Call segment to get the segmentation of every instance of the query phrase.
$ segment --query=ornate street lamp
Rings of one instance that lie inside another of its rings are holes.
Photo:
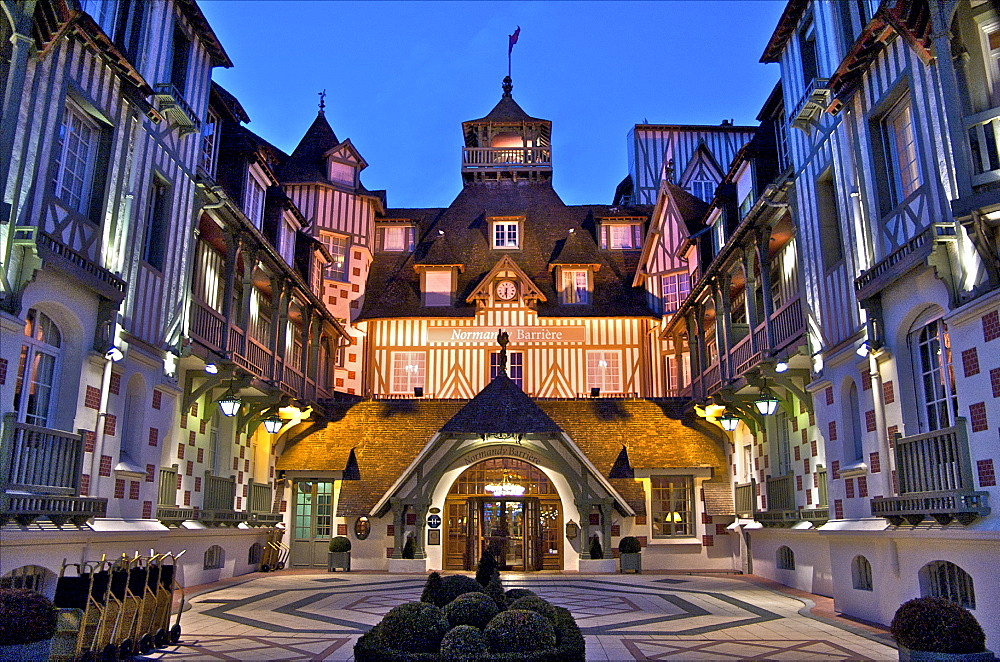
[[[270,434],[277,434],[284,424],[284,420],[277,416],[273,415],[263,420],[264,429]]]

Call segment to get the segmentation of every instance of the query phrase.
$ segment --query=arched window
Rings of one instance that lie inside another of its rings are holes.
[[[941,319],[936,319],[915,329],[910,335],[910,345],[913,361],[918,410],[920,414],[920,427],[922,431],[932,431],[952,426],[957,412],[957,397],[951,359],[950,340],[947,327]]]
[[[17,589],[27,589],[50,597],[55,590],[56,578],[55,573],[46,568],[34,565],[27,565],[13,569],[0,579],[0,588]]]
[[[858,590],[873,591],[872,569],[869,561],[863,556],[860,555],[855,557],[852,563],[852,572],[853,588]]]
[[[135,374],[129,379],[126,390],[123,410],[124,416],[120,430],[120,448],[122,461],[128,460],[139,462],[142,458],[142,444],[146,441],[143,437],[145,418],[145,404],[147,400],[145,382],[141,375]]]
[[[206,550],[204,557],[204,564],[203,566],[204,570],[221,568],[224,566],[225,558],[225,554],[223,548],[217,545],[213,545]]]
[[[960,567],[948,561],[939,560],[927,564],[920,570],[919,579],[921,590],[921,597],[937,597],[946,599],[969,609],[975,609],[975,595],[972,577]]]
[[[44,427],[48,427],[52,406],[56,399],[56,387],[62,335],[55,323],[46,314],[31,308],[27,313],[16,381],[13,405],[19,421],[30,424]]]
[[[787,570],[795,570],[795,564],[794,553],[788,546],[781,546],[777,551],[776,556],[777,568]]]
[[[261,544],[258,542],[250,546],[248,553],[248,565],[259,565],[262,559],[263,548]]]

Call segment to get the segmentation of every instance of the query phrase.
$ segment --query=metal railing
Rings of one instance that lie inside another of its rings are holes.
[[[551,167],[551,149],[547,147],[505,148],[464,148],[462,157],[463,169],[499,168],[520,167]]]
[[[789,116],[790,122],[793,127],[804,129],[825,110],[829,102],[831,92],[829,88],[829,80],[824,78],[813,78],[806,87],[803,94]]]
[[[35,228],[29,228],[35,231],[33,239],[37,245],[66,260],[102,282],[114,290],[124,295],[126,282],[109,271],[101,267],[85,256],[62,243],[50,235]],[[28,228],[18,228],[18,242],[21,243],[24,238],[30,236],[23,233]]]
[[[4,416],[4,429],[0,449],[0,489],[11,489],[39,494],[56,494],[78,496],[84,451],[84,440],[82,432],[78,434],[16,422],[16,414],[7,412]]]
[[[973,186],[981,185],[1000,180],[1000,106],[965,118],[965,126],[968,133],[973,170],[972,182]]]
[[[186,101],[182,94],[171,81],[154,85],[154,91],[160,103],[160,109],[164,111],[171,111],[178,124],[189,127],[196,131],[200,129],[200,121],[197,115]]]

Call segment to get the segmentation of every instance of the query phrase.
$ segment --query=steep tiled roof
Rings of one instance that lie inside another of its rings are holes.
[[[559,433],[560,429],[545,412],[540,409],[530,397],[505,374],[501,373],[496,377],[471,400],[451,419],[441,428],[441,432],[485,434],[489,433],[502,434]]]
[[[341,143],[326,119],[324,114],[321,110],[290,156],[286,158],[279,169],[279,178],[286,182],[305,182],[326,181],[325,165],[323,156],[326,152]]]
[[[390,400],[331,406],[335,419],[322,431],[300,440],[283,452],[276,465],[279,470],[341,471],[346,467],[351,448],[355,447],[362,480],[345,482],[339,502],[338,516],[366,515],[434,435],[466,405],[468,401]],[[718,429],[682,411],[682,406],[671,401],[599,399],[535,401],[539,409],[571,438],[603,475],[607,475],[623,445],[627,445],[632,466],[636,469],[710,467],[722,470],[726,461]],[[610,479],[612,484],[638,513],[645,513],[645,503],[641,485],[630,479]]]
[[[601,265],[603,261],[598,254],[597,246],[589,235],[571,228],[566,238],[557,243],[554,255],[549,264],[558,265]]]
[[[687,227],[689,234],[693,234],[705,227],[701,220],[711,206],[682,188],[671,183],[667,183],[667,186]]]
[[[389,209],[385,218],[411,219],[418,224],[418,244],[414,254],[376,253],[369,275],[362,319],[409,317],[472,317],[476,307],[465,300],[502,256],[509,255],[544,294],[547,300],[538,306],[539,316],[651,316],[643,291],[631,288],[631,280],[638,265],[639,251],[603,250],[596,247],[596,218],[625,215],[648,218],[651,209],[647,206],[613,207],[602,205],[566,206],[547,181],[492,181],[467,184],[447,209]],[[602,269],[595,275],[593,301],[590,306],[560,305],[549,264],[571,230],[589,235],[586,240],[601,259]],[[413,269],[413,264],[464,264],[466,270],[457,278],[455,306],[424,308],[419,293],[419,276]],[[492,250],[488,222],[490,216],[519,216],[524,218],[520,250]],[[439,230],[444,231],[445,243],[436,242]]]
[[[471,120],[462,124],[467,124],[473,122],[548,122],[545,120],[531,117],[515,102],[511,96],[504,95],[492,110],[485,117],[475,120]]]

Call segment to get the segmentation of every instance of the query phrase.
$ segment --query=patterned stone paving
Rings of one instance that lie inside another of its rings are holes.
[[[733,578],[703,577],[667,578],[654,576],[520,575],[504,574],[505,588],[525,587],[572,611],[586,638],[588,660],[732,660],[755,659],[782,660],[896,660],[896,649],[865,629],[829,619],[812,618],[804,601]],[[350,660],[357,637],[379,621],[387,611],[398,604],[419,599],[425,578],[415,576],[275,573],[209,589],[193,598],[181,621],[185,634],[180,645],[154,653],[149,659],[294,660]]]

